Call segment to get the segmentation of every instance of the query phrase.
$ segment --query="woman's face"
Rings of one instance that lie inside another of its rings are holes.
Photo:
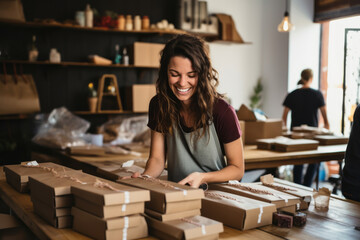
[[[191,98],[194,94],[197,86],[198,80],[198,75],[193,69],[191,61],[187,58],[179,56],[171,57],[168,67],[168,77],[169,85],[174,94],[183,104],[187,105],[191,102]]]

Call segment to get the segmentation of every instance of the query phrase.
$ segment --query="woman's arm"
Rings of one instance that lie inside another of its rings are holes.
[[[284,107],[282,118],[283,124],[283,126],[287,126],[287,120],[288,112],[291,110],[287,107]]]
[[[331,128],[329,126],[329,124],[326,111],[326,106],[324,106],[320,108],[321,113],[324,120],[324,127],[327,129]]]
[[[225,152],[227,160],[227,166],[224,168],[218,171],[204,173],[196,172],[192,173],[178,183],[182,184],[188,184],[194,188],[198,188],[201,184],[205,183],[218,182],[225,182],[231,180],[239,180],[243,177],[244,173],[244,166],[243,147],[242,140],[243,139],[239,138],[232,142],[225,144],[224,145]]]
[[[146,164],[145,170],[142,175],[147,175],[157,178],[155,177],[161,176],[160,175],[164,169],[165,165],[165,139],[163,134],[155,131],[151,129],[151,140],[150,153],[149,158]],[[139,176],[138,172],[131,177],[137,177]]]

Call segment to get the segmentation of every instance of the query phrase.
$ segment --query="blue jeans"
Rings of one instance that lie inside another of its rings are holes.
[[[316,175],[317,169],[319,164],[309,164],[305,175],[303,180],[303,169],[304,165],[294,165],[293,172],[294,178],[294,182],[298,184],[301,184],[305,186],[311,187]]]

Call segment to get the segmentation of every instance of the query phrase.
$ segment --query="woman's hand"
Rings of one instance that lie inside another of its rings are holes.
[[[135,172],[130,176],[126,176],[119,178],[121,179],[125,179],[136,178],[141,176],[141,173],[139,172]]]
[[[194,188],[199,188],[200,185],[204,183],[204,174],[206,173],[195,172],[190,174],[187,177],[177,183],[184,185],[187,184]]]

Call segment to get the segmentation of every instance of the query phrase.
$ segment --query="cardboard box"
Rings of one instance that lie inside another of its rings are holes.
[[[34,209],[38,209],[42,208],[43,211],[46,211],[47,215],[52,218],[66,216],[70,216],[71,214],[71,207],[59,208],[53,208],[43,203],[43,201],[39,199],[32,199],[32,204],[33,202]]]
[[[138,42],[134,42],[133,45],[133,56],[134,66],[139,67],[144,67],[159,68],[160,66],[160,53],[163,49],[165,45],[163,44],[156,43]]]
[[[125,92],[126,102],[126,109],[131,111],[134,112],[148,112],[150,100],[156,95],[156,88],[155,84],[133,84],[132,86],[128,87],[127,88]]]
[[[36,238],[31,233],[16,217],[6,214],[1,214],[0,212],[0,239],[3,240],[19,240],[17,239],[26,240],[32,240]]]
[[[147,202],[145,206],[147,208],[156,211],[160,213],[172,213],[190,210],[197,209],[201,207],[201,200],[204,196],[204,192],[202,189],[198,189],[183,185],[174,182],[153,178],[133,178],[120,180],[118,182],[140,188],[150,190],[150,202]]]
[[[213,190],[217,190],[227,192],[246,197],[254,199],[261,201],[275,204],[277,209],[282,207],[294,205],[300,203],[300,198],[283,192],[278,191],[274,189],[268,188],[257,183],[233,183],[228,183],[210,184],[209,189]]]
[[[245,135],[245,131],[246,133],[245,126],[245,121],[239,120],[240,127],[241,131],[241,135],[242,133],[241,138],[244,145],[245,143],[245,138],[246,140]]]
[[[89,184],[85,185],[73,185],[71,188],[71,193],[75,196],[73,197],[78,197],[86,200],[94,204],[107,206],[111,205],[115,205],[132,203],[150,201],[150,192],[147,190],[141,189],[118,183],[112,182],[105,180],[100,180],[112,187],[114,189],[110,189],[106,187],[97,187]]]
[[[33,203],[34,211],[34,212],[42,218],[48,223],[56,228],[71,228],[72,226],[72,216],[70,215],[62,216],[58,217],[54,217],[54,215],[52,211],[48,211],[48,210],[46,207],[46,205],[43,205],[35,203],[34,205]]]
[[[221,222],[225,225],[241,230],[245,230],[263,226],[272,224],[272,216],[273,212],[276,212],[276,207],[274,204],[266,203],[256,200],[225,192],[219,191],[209,190],[205,192],[205,197],[202,201],[201,215]]]
[[[52,169],[59,172],[70,171],[78,171],[82,172],[80,170],[76,170],[50,162],[45,162],[47,163],[39,163],[39,167],[30,167],[23,165],[5,165],[4,168],[5,175],[8,183],[10,185],[15,189],[20,192],[29,192],[29,185],[28,187],[29,176],[30,176],[38,174],[44,174],[48,173]]]
[[[105,155],[105,149],[102,147],[94,145],[88,145],[84,146],[74,146],[66,148],[67,153],[71,155],[84,155],[89,156],[93,155],[97,156],[101,156]]]
[[[201,216],[197,216],[185,218],[169,221],[163,222],[151,217],[146,214],[146,219],[149,229],[150,235],[157,237],[161,239],[177,239],[181,240],[194,239],[217,239],[217,235],[223,231],[223,224],[220,222]]]
[[[285,141],[275,141],[274,146],[275,151],[289,152],[296,151],[315,150],[318,148],[319,142],[315,140],[305,139],[289,139]]]
[[[87,198],[85,199],[79,197],[75,197],[74,200],[74,204],[76,207],[85,211],[101,218],[107,219],[111,218],[124,216],[134,214],[144,213],[144,202],[139,202],[127,204],[111,205],[106,206],[102,205],[98,205],[86,200],[91,200]]]
[[[276,140],[274,139],[276,138],[270,138],[268,139],[260,139],[256,140],[257,149],[268,150],[274,150],[275,148],[274,144]]]
[[[169,221],[183,218],[200,215],[200,209],[198,209],[186,211],[175,213],[166,214],[162,214],[152,210],[146,208],[145,213],[151,217],[152,217],[161,221]]]
[[[237,112],[237,116],[239,120],[248,121],[257,121],[257,118],[254,112],[249,108],[246,105],[242,104]]]
[[[47,205],[48,206],[53,208],[57,208],[72,207],[73,205],[73,196],[69,194],[70,195],[55,196],[47,198],[43,198],[41,199],[42,203]],[[37,199],[37,196],[41,196],[42,194],[37,188],[33,188],[33,190],[31,193],[31,201],[34,201],[34,198]]]
[[[117,165],[117,169],[113,170],[98,168],[97,169],[97,173],[105,178],[114,181],[121,180],[123,176],[124,177],[129,177],[133,175],[133,173],[137,172],[142,173],[144,172],[145,168],[135,165],[133,165],[129,167],[120,167],[119,169],[119,165]]]
[[[265,185],[261,183],[257,183],[260,185],[262,185],[266,187],[274,189],[278,191],[284,192],[286,193],[300,198],[300,204],[297,204],[296,210],[307,210],[311,202],[312,194],[313,193],[300,189],[291,187],[283,184],[273,182],[271,185],[267,184]]]
[[[343,136],[325,135],[324,135],[317,135],[312,139],[319,141],[319,144],[322,145],[330,145],[347,144],[349,139],[350,138]]]
[[[74,215],[74,220],[73,229],[85,235],[95,239],[102,240],[125,239],[123,240],[143,238],[148,236],[148,230],[146,222],[144,218],[136,214],[135,220],[129,219],[132,217],[126,218],[117,218],[106,220],[101,219],[91,215],[74,207],[72,210],[72,214]],[[126,223],[124,222],[128,220],[127,227],[123,227]]]
[[[282,120],[280,119],[267,119],[264,121],[246,121],[245,124],[245,144],[256,144],[256,140],[261,139],[268,138],[272,138],[283,135],[282,134]]]

